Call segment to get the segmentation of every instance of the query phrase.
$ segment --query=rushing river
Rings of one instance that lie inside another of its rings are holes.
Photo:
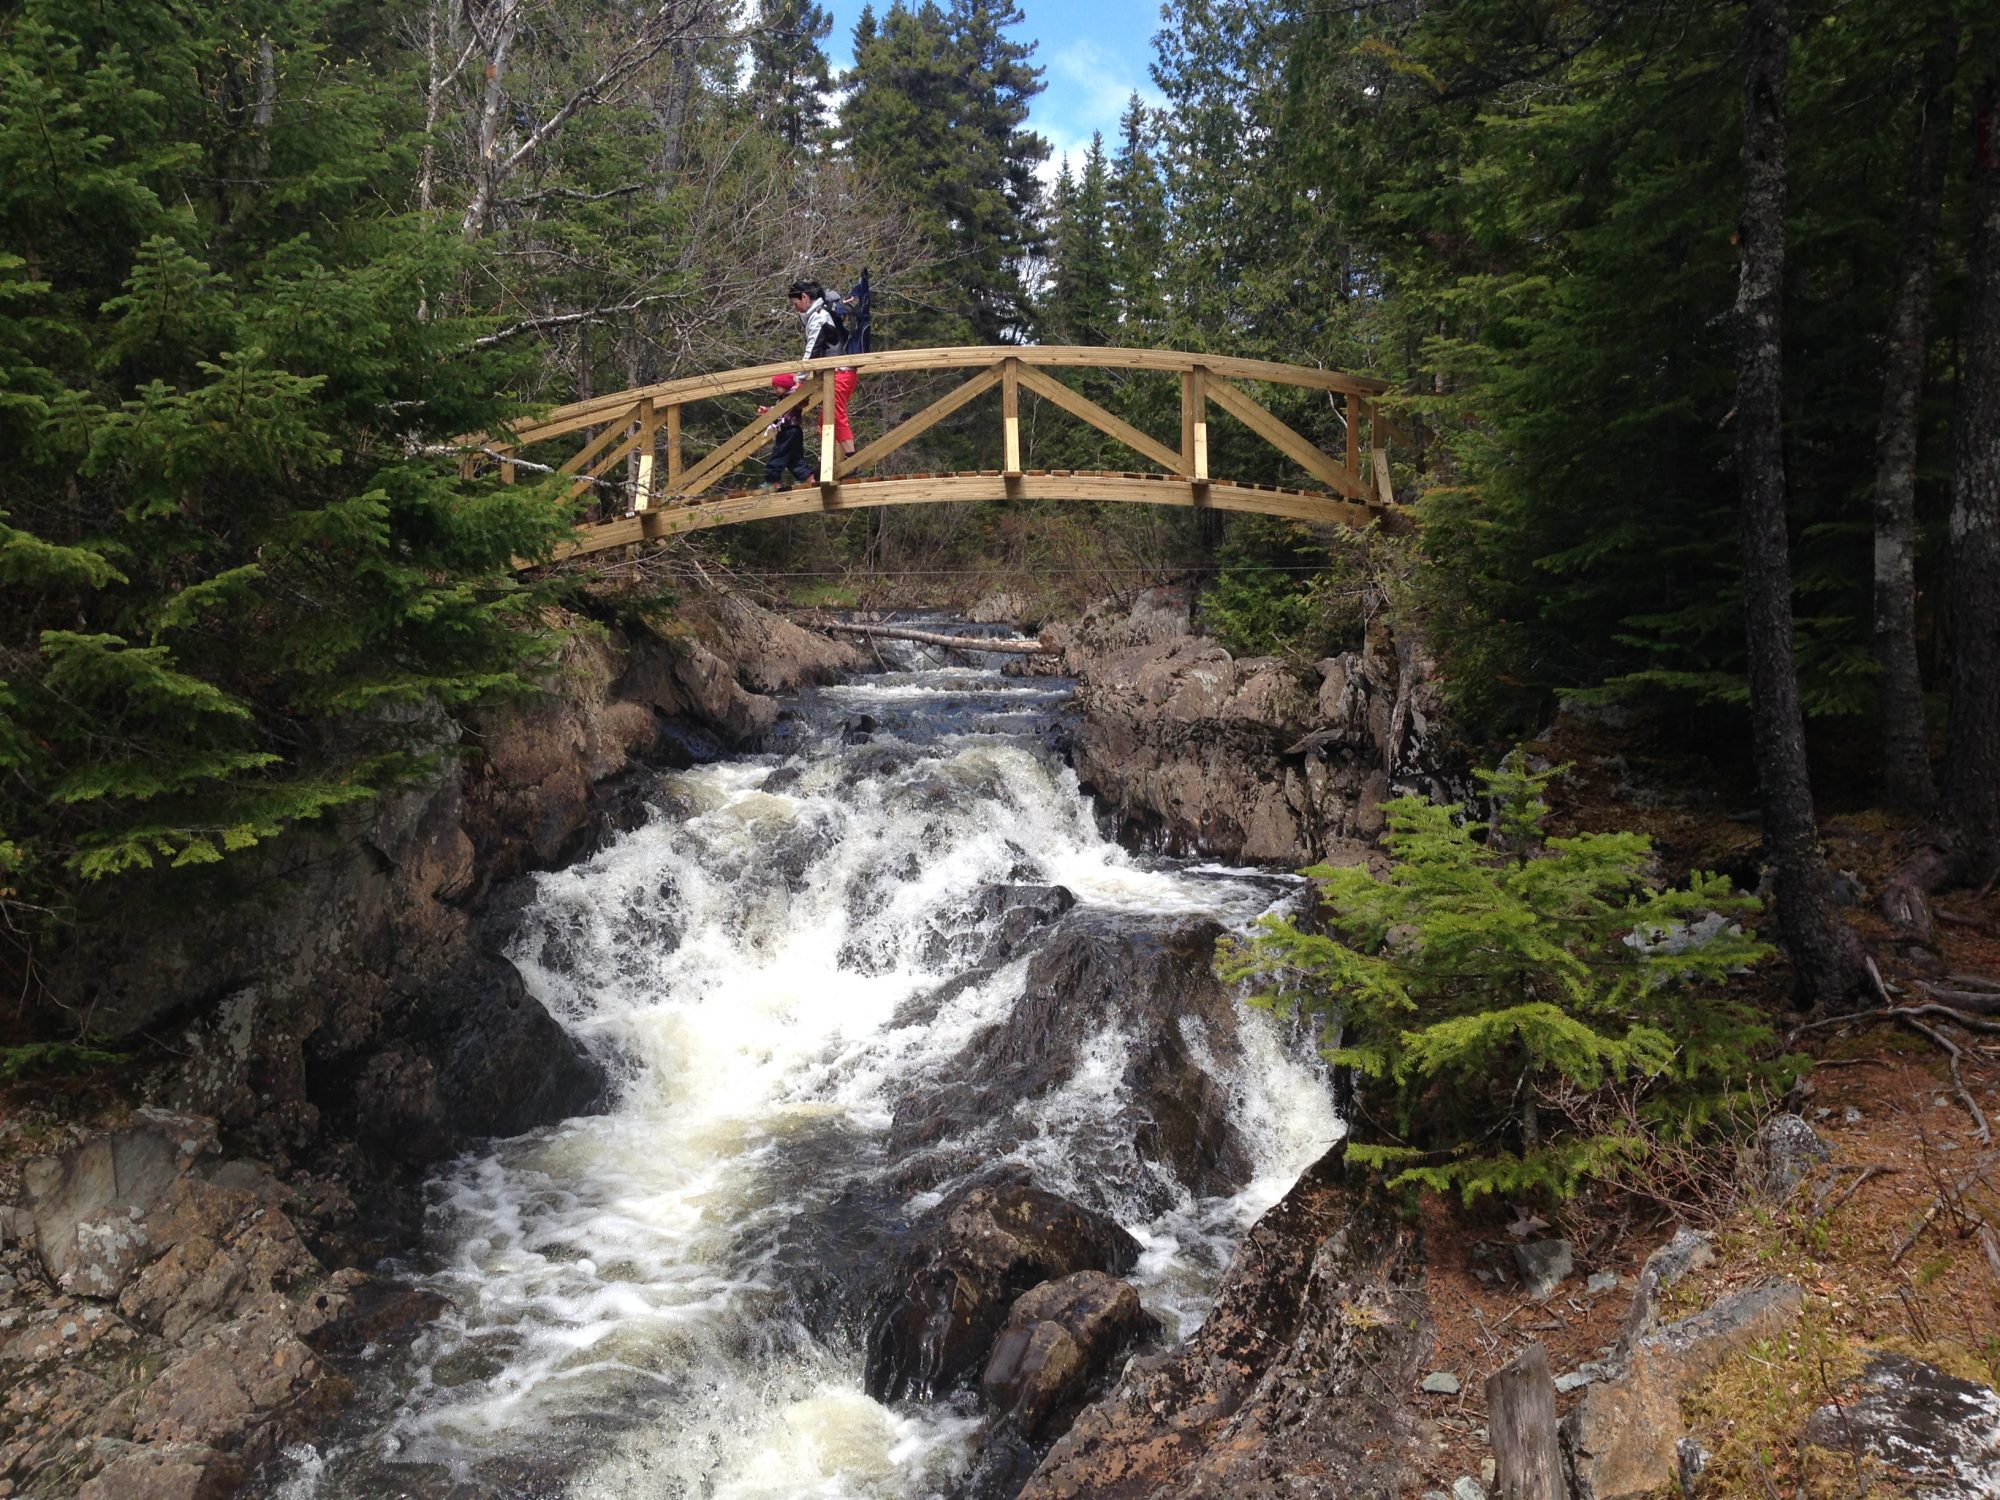
[[[326,1451],[294,1450],[275,1494],[303,1497],[710,1497],[739,1500],[947,1495],[970,1461],[978,1419],[973,1400],[883,1406],[864,1394],[860,1327],[847,1302],[887,1235],[981,1169],[1011,1161],[1047,1188],[1117,1218],[1144,1248],[1132,1280],[1171,1338],[1193,1330],[1235,1241],[1339,1132],[1324,1079],[1262,1014],[1242,1020],[1245,1061],[1224,1078],[1254,1175],[1238,1194],[1204,1197],[1100,1145],[1118,1112],[1124,1038],[1114,1026],[1079,1050],[1073,1070],[950,1140],[926,1142],[927,1169],[913,1175],[886,1146],[897,1111],[963,1087],[980,1067],[975,1044],[1020,998],[1032,948],[977,966],[991,922],[969,898],[992,886],[1061,885],[1078,900],[1065,921],[1143,921],[1186,912],[1239,927],[1296,889],[1280,878],[1134,856],[1102,838],[1072,776],[1048,746],[1067,699],[1066,683],[931,665],[905,651],[895,671],[801,695],[781,727],[780,750],[662,777],[653,819],[580,865],[540,877],[509,953],[550,1013],[613,1066],[618,1088],[610,1111],[493,1145],[454,1163],[432,1183],[425,1258],[397,1268],[447,1297],[455,1309],[407,1350],[368,1361],[357,1419]]]

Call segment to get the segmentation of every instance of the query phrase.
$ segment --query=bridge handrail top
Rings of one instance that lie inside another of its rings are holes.
[[[1270,361],[1164,349],[1131,349],[1114,346],[988,345],[899,350],[770,363],[685,377],[604,395],[554,408],[544,416],[509,424],[518,441],[539,441],[613,416],[642,401],[670,404],[767,388],[772,375],[846,369],[878,374],[939,369],[982,370],[1009,358],[1034,366],[1103,368],[1182,373],[1198,368],[1220,377],[1263,381],[1368,397],[1378,396],[1392,388],[1388,381],[1329,370]]]

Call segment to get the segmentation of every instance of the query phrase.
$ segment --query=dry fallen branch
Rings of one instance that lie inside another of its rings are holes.
[[[1991,1130],[1984,1114],[1964,1083],[1960,1068],[1962,1048],[1935,1029],[1904,1015],[1902,1020],[1914,1030],[1925,1036],[1946,1053],[1950,1078],[1956,1095],[1975,1122],[1975,1134],[1982,1146],[1990,1146],[1992,1142]]]
[[[1983,989],[1971,989],[1947,986],[1919,980],[1915,986],[1933,1000],[1963,1011],[1987,1015],[2000,1014],[2000,993]],[[1966,976],[1952,976],[1962,980]]]
[[[1894,1174],[1901,1169],[1876,1164],[1865,1167],[1850,1184],[1822,1209],[1817,1210],[1817,1217],[1829,1218],[1863,1186],[1874,1177]]]

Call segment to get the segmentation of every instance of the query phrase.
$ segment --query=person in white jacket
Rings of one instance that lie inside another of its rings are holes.
[[[803,359],[810,360],[841,352],[843,333],[832,303],[821,284],[811,280],[797,280],[790,284],[788,300],[793,310],[800,318],[804,333]],[[851,369],[838,369],[834,381],[834,418],[835,436],[843,455],[853,457],[856,446],[848,415],[849,399],[858,382],[857,373]]]

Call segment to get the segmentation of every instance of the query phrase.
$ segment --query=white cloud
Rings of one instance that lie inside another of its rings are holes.
[[[1165,99],[1149,80],[1144,60],[1113,51],[1094,39],[1078,37],[1038,60],[1045,68],[1045,91],[1033,102],[1030,125],[1052,143],[1052,154],[1039,170],[1045,184],[1053,185],[1066,154],[1074,172],[1080,172],[1094,133],[1103,133],[1107,157],[1116,153],[1121,118],[1135,91],[1149,108],[1163,108]]]

